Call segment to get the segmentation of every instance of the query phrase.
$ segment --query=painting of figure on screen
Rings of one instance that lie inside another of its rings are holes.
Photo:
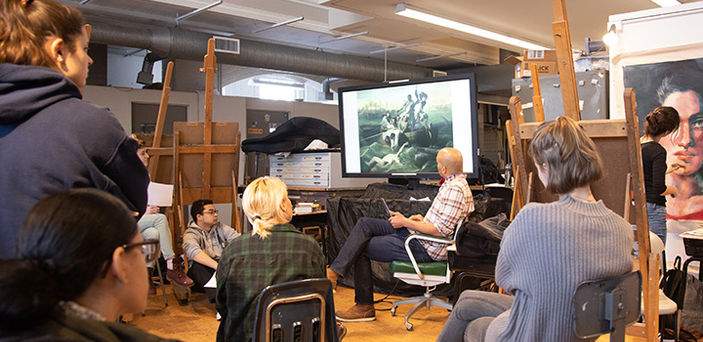
[[[420,172],[436,172],[437,167],[435,157],[437,152],[444,147],[452,146],[452,106],[450,85],[446,83],[430,83],[391,88],[375,89],[360,91],[358,96],[360,155],[362,172],[386,173],[414,171]]]
[[[701,101],[703,93],[703,58],[627,66],[624,70],[624,86],[635,89],[637,101],[637,110],[642,128],[644,116],[658,106],[672,106],[679,112],[680,124],[678,129],[660,140],[660,144],[666,149],[668,173],[666,179],[666,184],[676,186],[679,194],[675,197],[667,196],[667,217],[669,221],[703,221],[703,113],[701,113]]]

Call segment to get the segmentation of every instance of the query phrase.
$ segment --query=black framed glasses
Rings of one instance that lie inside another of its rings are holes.
[[[144,256],[147,263],[153,262],[159,257],[160,253],[160,249],[159,240],[155,239],[149,239],[144,241],[135,243],[125,244],[120,246],[126,250],[130,248],[136,247],[140,247],[142,255]]]
[[[207,213],[208,214],[212,215],[220,213],[219,212],[219,210],[215,209],[210,209],[212,210],[203,211],[203,214]]]

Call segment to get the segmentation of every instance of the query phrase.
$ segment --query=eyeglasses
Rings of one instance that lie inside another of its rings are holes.
[[[141,252],[145,259],[147,263],[153,262],[159,257],[160,253],[159,240],[155,239],[151,239],[136,243],[125,244],[120,246],[126,250],[133,247],[141,247]]]
[[[212,215],[220,213],[219,212],[219,210],[215,209],[210,209],[212,210],[204,211],[203,212],[204,215],[206,213]]]

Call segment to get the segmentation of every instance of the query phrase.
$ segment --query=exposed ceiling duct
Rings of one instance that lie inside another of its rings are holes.
[[[217,53],[218,63],[287,71],[300,73],[377,82],[388,80],[425,78],[432,75],[432,69],[394,62],[387,62],[384,76],[384,61],[367,57],[344,55],[248,40],[241,39],[241,51],[239,55]],[[210,35],[178,28],[137,28],[98,23],[92,23],[93,27],[91,41],[97,43],[147,49],[161,56],[173,59],[201,60],[206,52],[207,42]]]

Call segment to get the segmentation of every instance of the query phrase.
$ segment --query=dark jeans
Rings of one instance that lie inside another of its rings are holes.
[[[355,302],[360,305],[373,305],[373,284],[370,260],[389,262],[396,260],[410,261],[404,246],[405,239],[410,233],[407,228],[394,229],[388,220],[362,217],[358,220],[330,268],[338,274],[343,275],[348,271],[350,266],[354,265]],[[410,247],[417,262],[429,262],[433,261],[424,248],[416,239],[410,242]]]
[[[205,288],[203,287],[211,278],[215,272],[215,270],[211,268],[194,261],[186,274],[194,281],[194,286],[192,287],[192,291],[200,292],[204,292],[208,298],[210,302],[214,303],[216,295],[216,288]]]

